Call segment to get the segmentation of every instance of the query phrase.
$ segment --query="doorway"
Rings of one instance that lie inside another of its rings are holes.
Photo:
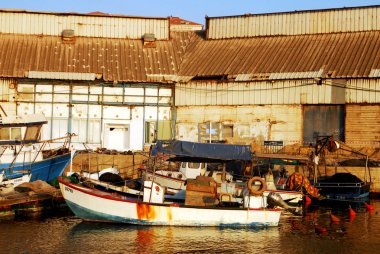
[[[128,125],[116,124],[106,124],[104,138],[104,147],[108,149],[112,149],[120,151],[130,150],[130,126]]]

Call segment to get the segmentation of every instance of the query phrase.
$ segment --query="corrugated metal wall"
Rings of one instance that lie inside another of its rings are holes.
[[[348,81],[347,79],[346,92],[346,100],[345,98],[346,103],[380,103],[380,79],[349,79]]]
[[[380,147],[380,105],[356,105],[352,104],[350,105],[346,105],[346,124],[345,128],[346,134],[346,143],[354,147]]]
[[[207,39],[214,39],[260,36],[285,35],[308,34],[346,32],[380,30],[380,6],[373,6],[371,7],[365,7],[338,9],[307,11],[292,12],[268,14],[251,15],[207,18]]]
[[[198,123],[211,122],[232,125],[233,133],[233,137],[228,139],[228,143],[233,143],[248,144],[254,141],[259,142],[266,140],[274,140],[297,141],[302,140],[302,105],[296,105],[280,106],[278,105],[267,105],[263,106],[227,106],[223,107],[213,106],[209,106],[177,107],[176,131],[178,139],[198,142]]]
[[[308,80],[281,81],[245,82],[239,82],[219,83],[210,81],[206,82],[191,82],[187,84],[176,84],[175,91],[175,106],[208,105],[243,105],[272,104],[344,104],[344,94],[345,92],[344,85],[337,85],[328,79],[325,84],[317,85],[313,78]]]
[[[169,18],[150,18],[103,16],[66,14],[52,13],[33,13],[4,11],[0,11],[0,33],[28,34],[41,35],[56,35],[60,36],[64,29],[73,29],[76,36],[114,38],[119,38],[140,39],[146,33],[153,33],[157,39],[162,40],[169,39]]]

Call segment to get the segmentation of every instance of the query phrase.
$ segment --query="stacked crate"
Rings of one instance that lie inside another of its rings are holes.
[[[199,176],[195,179],[188,179],[187,181],[186,190],[185,205],[194,206],[212,206],[218,204],[217,193],[217,184],[213,178],[204,176]]]

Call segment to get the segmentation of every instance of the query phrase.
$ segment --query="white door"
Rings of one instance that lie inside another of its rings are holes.
[[[130,148],[130,136],[129,125],[123,125],[107,124],[105,130],[104,147],[108,149],[114,149],[120,151],[129,150]]]

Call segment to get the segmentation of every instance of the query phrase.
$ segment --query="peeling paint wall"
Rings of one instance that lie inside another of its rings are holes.
[[[16,96],[15,91],[16,82],[12,79],[0,79],[0,104],[7,115],[11,115],[15,114],[16,110],[15,97]],[[4,114],[3,113],[0,109],[0,114]]]
[[[226,139],[230,143],[249,144],[254,141],[260,143],[265,140],[302,141],[302,109],[301,105],[273,105],[257,106],[226,106],[222,107],[214,106],[195,106],[177,107],[176,138],[182,140],[198,142],[198,124],[208,122],[219,122],[228,125],[233,125],[233,136]]]

